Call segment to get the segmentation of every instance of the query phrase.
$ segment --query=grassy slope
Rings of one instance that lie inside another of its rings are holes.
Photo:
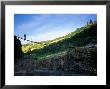
[[[95,22],[94,24],[90,24],[80,28],[76,29],[76,31],[74,32],[72,32],[65,36],[57,38],[53,40],[45,41],[41,42],[41,44],[36,43],[32,44],[33,43],[24,45],[23,46],[22,48],[23,50],[26,54],[30,54],[32,58],[37,59],[42,59],[48,57],[50,57],[51,58],[56,56],[57,54],[57,56],[62,55],[75,47],[79,47],[84,46],[91,43],[94,44],[96,44],[97,40],[97,25]]]

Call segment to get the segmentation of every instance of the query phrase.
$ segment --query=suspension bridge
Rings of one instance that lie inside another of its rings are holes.
[[[26,38],[26,34],[24,34],[24,37],[21,37],[18,35],[19,36],[15,35],[17,38],[17,39],[21,40],[19,39],[23,40],[27,42],[35,43],[42,44],[41,42],[38,42],[30,40]]]

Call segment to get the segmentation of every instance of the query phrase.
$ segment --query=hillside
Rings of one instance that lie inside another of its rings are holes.
[[[36,43],[27,44],[22,46],[23,51],[26,55],[30,55],[33,59],[39,60],[37,59],[42,59],[46,57],[53,57],[60,54],[60,55],[68,51],[77,47],[81,47],[85,46],[89,44],[97,44],[97,23],[93,22],[95,23],[90,24],[80,28],[76,29],[76,31],[70,33],[62,37],[57,38],[53,40],[45,41],[41,42],[40,44]]]
[[[16,75],[24,75],[39,76],[58,75],[62,75],[66,76],[73,75],[77,76],[82,75],[89,75],[96,76],[97,74],[97,24],[96,22],[86,25],[83,27],[76,29],[77,30],[66,35],[52,40],[44,41],[38,43],[34,43],[26,44],[22,46],[22,49],[24,53],[24,57],[20,58],[22,59],[20,61],[19,59],[14,68],[15,74]]]

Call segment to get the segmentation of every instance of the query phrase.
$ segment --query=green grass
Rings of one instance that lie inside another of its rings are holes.
[[[60,52],[48,55],[40,57],[39,60],[48,59],[50,59],[62,56],[66,54],[67,54],[67,50]]]

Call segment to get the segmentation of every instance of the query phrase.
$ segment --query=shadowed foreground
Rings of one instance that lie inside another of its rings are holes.
[[[16,59],[18,60],[17,63],[14,68],[15,70],[15,76],[90,76],[90,75],[94,76],[95,75],[96,77],[97,73],[96,74],[97,70],[97,53],[96,48],[98,47],[94,46],[91,46],[93,47],[83,47],[77,48],[65,53],[64,55],[59,55],[58,57],[50,59],[38,60],[36,60],[30,59],[29,55],[26,55],[22,58],[24,59]]]

